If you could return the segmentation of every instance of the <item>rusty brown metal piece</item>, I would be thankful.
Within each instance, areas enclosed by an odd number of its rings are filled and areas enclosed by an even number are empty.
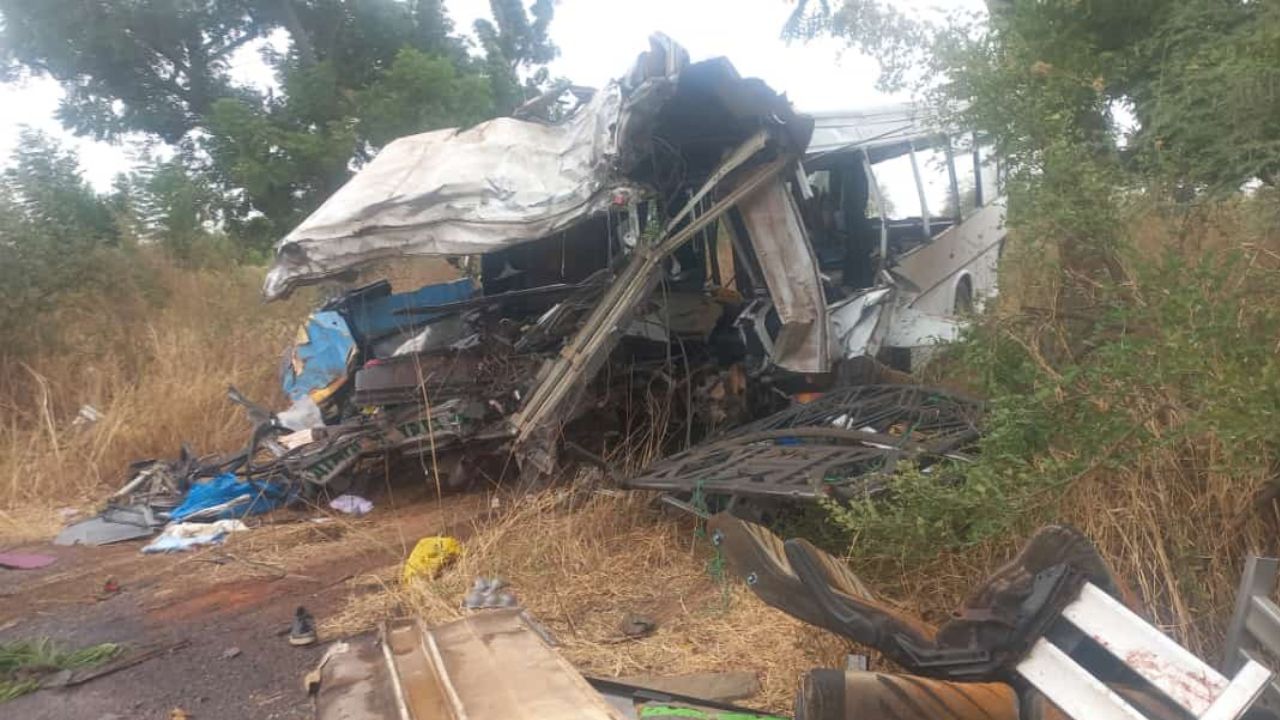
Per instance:
[[[905,675],[890,675],[881,673],[829,670],[813,670],[803,678],[796,699],[795,720],[862,720],[866,718],[894,718],[898,720],[1019,720],[1019,700],[1012,686],[1002,683],[962,683]]]

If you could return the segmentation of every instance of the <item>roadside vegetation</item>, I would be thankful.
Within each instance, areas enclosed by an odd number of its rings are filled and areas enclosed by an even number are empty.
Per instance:
[[[937,24],[916,23],[883,2],[800,3],[787,30],[798,37],[832,35],[881,58],[886,87],[915,90],[942,119],[953,118],[993,140],[1004,165],[1011,234],[1001,268],[1001,294],[962,342],[930,371],[935,380],[967,386],[991,402],[987,430],[977,462],[930,475],[906,469],[891,481],[892,502],[868,501],[830,510],[831,519],[845,530],[852,562],[896,589],[893,594],[926,611],[954,607],[971,584],[1042,522],[1074,523],[1094,539],[1160,623],[1197,651],[1212,656],[1220,642],[1246,553],[1277,553],[1277,422],[1280,412],[1280,123],[1280,7],[1273,3],[1147,0],[1127,3],[992,2],[989,25],[958,16]]]
[[[78,669],[99,665],[116,656],[122,650],[118,645],[106,643],[73,650],[69,650],[45,638],[35,640],[0,643],[0,703],[39,689],[44,676],[60,671]]]
[[[890,481],[890,497],[829,508],[823,519],[856,570],[893,600],[933,618],[955,606],[966,591],[1042,522],[1074,523],[1093,538],[1161,624],[1199,654],[1216,653],[1245,553],[1280,553],[1280,189],[1280,4],[1239,0],[1146,0],[1122,3],[994,2],[990,25],[962,18],[922,25],[873,0],[800,3],[788,31],[798,40],[831,35],[884,59],[886,87],[915,90],[939,114],[992,138],[1004,163],[1011,235],[1003,261],[1000,294],[963,340],[928,370],[930,380],[966,387],[991,402],[987,433],[976,462],[926,474],[906,468]],[[300,25],[266,16],[252,26],[218,25],[232,42],[285,26],[292,50],[273,57],[283,91],[271,96],[228,87],[226,76],[204,78],[219,98],[178,98],[147,116],[116,117],[99,111],[135,91],[136,74],[98,75],[115,66],[27,41],[11,57],[14,72],[46,72],[68,83],[94,81],[65,108],[69,128],[103,136],[130,131],[177,143],[180,152],[98,194],[80,178],[73,157],[42,136],[25,138],[0,195],[0,518],[19,519],[23,507],[85,503],[115,483],[133,458],[172,455],[184,439],[206,452],[239,446],[247,426],[222,393],[232,383],[260,401],[274,399],[276,359],[312,297],[266,306],[256,299],[265,247],[390,137],[509,112],[519,94],[514,72],[546,63],[551,3],[535,2],[533,17],[502,15],[479,60],[456,53],[446,20],[416,20],[417,36],[392,35],[350,78],[323,60],[352,50],[301,44],[324,3],[297,2]],[[513,575],[556,618],[570,586],[606,592],[611,582],[591,560],[617,567],[625,547],[649,548],[637,566],[657,574],[677,534],[633,504],[609,501],[577,509],[549,503],[517,508],[467,561]],[[131,22],[82,23],[77,1],[0,3],[10,33],[16,19],[97,52],[126,36],[99,37]],[[437,588],[390,592],[385,607],[414,607],[443,618],[477,565]],[[620,657],[570,645],[568,653],[593,668],[627,670]],[[691,546],[670,559],[681,571],[705,570]],[[86,428],[73,421],[85,403],[104,417]],[[212,19],[176,14],[165,22],[204,28]],[[603,538],[584,535],[586,521],[612,527]],[[383,22],[373,15],[341,18],[341,23]],[[812,652],[786,651],[812,664]]]

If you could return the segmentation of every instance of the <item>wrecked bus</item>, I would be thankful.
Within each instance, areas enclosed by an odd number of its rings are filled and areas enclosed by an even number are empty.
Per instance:
[[[725,58],[692,63],[683,48],[660,34],[627,74],[594,93],[575,88],[562,119],[539,118],[537,106],[516,117],[402,138],[390,144],[279,244],[263,290],[269,300],[372,263],[425,255],[466,260],[471,277],[402,294],[383,282],[338,296],[312,318],[285,368],[294,429],[317,428],[327,441],[294,459],[314,482],[329,482],[372,449],[432,457],[432,474],[458,484],[512,470],[535,475],[551,471],[575,421],[601,437],[590,449],[575,441],[567,447],[597,460],[624,434],[615,411],[629,392],[659,390],[682,403],[683,444],[768,413],[796,394],[849,384],[849,368],[878,358],[909,367],[912,351],[954,337],[965,314],[994,292],[1004,207],[974,150],[969,208],[963,210],[955,160],[960,138],[937,131],[911,106],[872,112],[805,115],[759,80],[740,77]],[[916,217],[891,218],[876,173],[882,164],[909,159],[921,205]],[[930,214],[918,155],[940,152],[946,160],[954,203],[941,215]],[[345,427],[378,440],[340,443]],[[317,346],[337,336],[338,352],[316,352]]]

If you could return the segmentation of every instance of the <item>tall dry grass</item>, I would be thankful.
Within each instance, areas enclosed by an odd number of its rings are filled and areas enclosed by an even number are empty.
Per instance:
[[[256,267],[226,266],[197,269],[179,266],[161,253],[142,250],[130,256],[139,266],[110,291],[93,291],[65,300],[54,315],[37,320],[52,329],[38,333],[38,344],[24,343],[22,353],[9,352],[0,337],[0,533],[34,538],[53,532],[59,520],[49,509],[93,504],[123,480],[128,464],[137,459],[174,457],[184,441],[200,454],[236,451],[247,442],[250,428],[241,409],[225,398],[231,384],[262,405],[280,410],[285,402],[279,387],[279,365],[302,320],[323,295],[337,291],[336,287],[304,288],[285,301],[264,304],[259,291],[265,270]],[[441,261],[425,259],[367,268],[357,282],[389,278],[397,292],[459,277],[459,270]],[[76,425],[76,414],[84,404],[100,410],[103,419],[87,426]]]
[[[180,268],[158,256],[142,256],[150,287],[103,297],[83,297],[67,303],[56,316],[41,321],[55,323],[51,341],[22,356],[0,357],[0,506],[8,517],[30,519],[21,509],[73,506],[95,502],[105,490],[121,482],[128,463],[139,458],[174,456],[184,440],[198,453],[225,452],[245,444],[250,429],[241,411],[224,397],[231,384],[258,401],[278,408],[281,398],[277,383],[279,358],[307,307],[307,298],[266,305],[260,299],[261,270],[244,267],[198,270]],[[101,421],[82,426],[74,421],[81,405],[90,405],[102,413]]]

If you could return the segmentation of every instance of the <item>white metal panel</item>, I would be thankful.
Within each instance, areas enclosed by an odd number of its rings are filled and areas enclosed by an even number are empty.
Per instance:
[[[1092,584],[1086,584],[1081,591],[1080,597],[1063,610],[1062,617],[1069,621],[1175,702],[1196,716],[1202,715],[1227,688],[1228,680],[1203,661],[1125,607],[1118,601]]]
[[[891,292],[892,288],[876,288],[829,306],[831,332],[835,345],[833,358],[852,358],[875,355],[879,349],[879,335],[876,331],[880,325],[885,303]]]
[[[782,326],[774,342],[775,348],[772,360],[779,366],[795,372],[825,372],[829,369],[828,320],[820,270],[796,206],[781,177],[767,183],[744,199],[738,207]]]
[[[1235,676],[1226,690],[1220,694],[1208,709],[1197,720],[1235,720],[1245,713],[1269,685],[1272,677],[1272,672],[1256,661],[1250,661]]]
[[[1034,645],[1029,653],[1016,667],[1018,672],[1071,718],[1079,720],[1146,720],[1144,716],[1108,687],[1077,664],[1063,651],[1042,638]]]
[[[960,224],[947,229],[932,240],[899,257],[892,268],[892,272],[909,282],[916,290],[909,300],[912,308],[933,315],[945,316],[953,314],[956,284],[963,273],[971,278],[975,301],[979,308],[983,299],[994,296],[997,291],[997,271],[1000,244],[1004,237],[1005,198],[998,198]]]

